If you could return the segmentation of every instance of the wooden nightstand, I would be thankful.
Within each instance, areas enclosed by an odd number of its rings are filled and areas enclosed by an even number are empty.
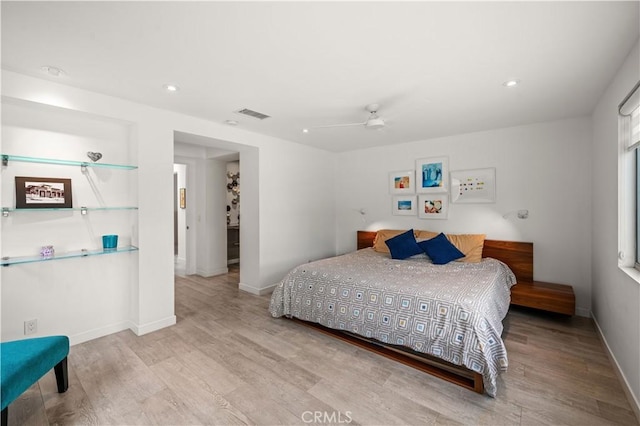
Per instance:
[[[575,311],[575,297],[572,286],[567,285],[534,281],[532,282],[522,282],[515,285],[511,288],[511,304],[514,305],[533,308],[569,315],[574,315]]]

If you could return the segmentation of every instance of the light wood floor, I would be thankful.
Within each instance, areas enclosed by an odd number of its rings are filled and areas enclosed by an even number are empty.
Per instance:
[[[569,425],[638,424],[633,414],[590,320],[577,317],[569,319],[520,310],[510,312],[505,321],[505,340],[509,355],[509,371],[501,376],[497,399],[479,395],[349,345],[284,319],[272,319],[267,312],[269,298],[250,295],[237,289],[237,270],[225,276],[206,279],[196,276],[176,278],[176,301],[177,325],[140,337],[125,331],[72,347],[69,356],[70,388],[65,394],[57,394],[53,372],[49,373],[9,407],[9,425],[85,424],[114,425],[225,425],[229,424],[298,425],[319,423],[377,425],[406,424]]]

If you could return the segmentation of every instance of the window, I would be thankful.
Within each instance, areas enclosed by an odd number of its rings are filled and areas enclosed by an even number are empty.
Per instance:
[[[624,267],[634,267],[640,270],[640,81],[625,98],[619,107],[619,266]]]
[[[636,156],[635,173],[636,171],[636,191],[635,195],[636,199],[635,210],[636,210],[635,219],[636,232],[635,239],[636,249],[635,264],[635,268],[640,270],[640,149],[636,148],[635,152]],[[635,110],[639,113],[638,116],[640,116],[640,108]]]
[[[630,146],[627,150],[627,154],[635,158],[635,164],[632,165],[635,172],[635,189],[634,193],[635,199],[635,227],[636,231],[635,236],[635,265],[636,269],[640,269],[640,196],[638,195],[640,192],[640,161],[637,160],[640,158],[640,102],[637,95],[636,98],[636,105],[631,115],[631,139]],[[634,93],[640,93],[640,89],[636,88]]]

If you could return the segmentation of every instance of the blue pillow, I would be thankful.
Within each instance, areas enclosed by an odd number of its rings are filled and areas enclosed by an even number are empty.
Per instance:
[[[389,239],[385,241],[391,253],[391,258],[401,260],[422,253],[423,249],[419,247],[415,239],[413,228],[410,230]]]
[[[446,264],[454,260],[462,258],[465,256],[456,246],[451,243],[443,233],[441,233],[434,238],[416,243],[432,260],[434,264]]]

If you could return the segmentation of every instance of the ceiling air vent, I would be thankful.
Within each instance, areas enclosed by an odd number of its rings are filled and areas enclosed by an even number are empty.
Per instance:
[[[245,108],[235,111],[236,113],[245,115],[254,118],[261,120],[263,120],[271,117],[267,115],[256,111],[255,111]]]

